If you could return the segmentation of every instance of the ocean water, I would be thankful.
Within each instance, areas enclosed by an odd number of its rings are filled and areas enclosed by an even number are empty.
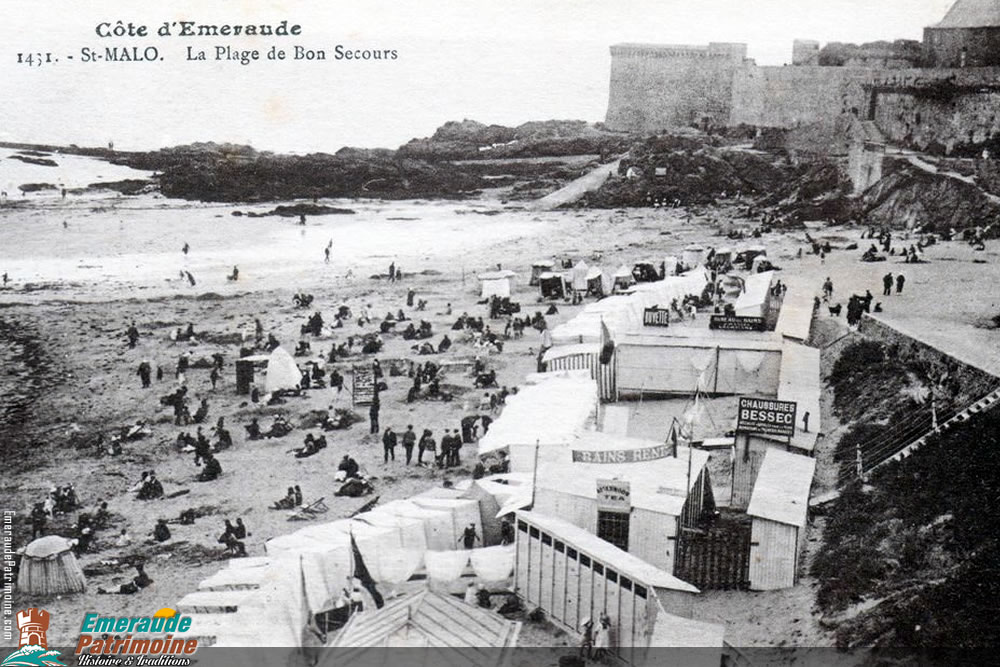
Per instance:
[[[276,205],[207,204],[167,199],[157,195],[126,197],[105,190],[62,198],[58,190],[34,192],[21,197],[16,185],[26,182],[49,182],[70,188],[91,183],[128,178],[148,178],[149,174],[84,157],[50,155],[60,167],[42,167],[10,159],[12,151],[0,148],[0,179],[8,193],[7,205],[0,205],[0,271],[9,273],[15,289],[31,282],[58,292],[58,297],[117,298],[137,289],[144,296],[190,288],[181,271],[188,271],[196,278],[198,291],[241,291],[285,284],[306,287],[351,273],[360,278],[374,272],[385,272],[393,260],[405,271],[467,263],[469,272],[491,268],[490,247],[515,238],[544,234],[557,223],[560,215],[503,209],[491,202],[338,200],[322,200],[318,203],[357,211],[352,215],[309,216],[304,227],[294,218],[233,216],[234,211],[264,213]],[[225,279],[235,265],[240,269],[240,281],[235,285]],[[324,249],[332,242],[331,263],[324,263]],[[13,296],[9,290],[0,293],[0,301]],[[181,250],[186,242],[192,250],[185,256]]]

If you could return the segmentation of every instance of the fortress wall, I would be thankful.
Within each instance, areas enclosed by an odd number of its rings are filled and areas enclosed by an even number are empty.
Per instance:
[[[730,53],[715,53],[708,49],[690,48],[652,47],[648,49],[634,49],[613,47],[609,104],[606,122],[611,129],[640,132],[657,132],[669,127],[688,126],[698,123],[704,116],[709,116],[717,123],[726,123],[730,117],[733,73],[742,65],[742,58],[736,58]]]
[[[758,67],[727,45],[684,47],[621,45],[612,47],[611,84],[607,123],[612,129],[649,133],[659,132],[666,128],[696,124],[706,115],[719,124],[790,128],[814,125],[833,131],[836,120],[848,113],[874,122],[889,142],[923,149],[938,143],[948,151],[958,145],[982,143],[1000,134],[1000,67],[955,69],[796,66]]]
[[[1000,68],[976,68],[972,69],[919,69],[901,70],[895,77],[883,72],[872,81],[876,88],[874,107],[874,121],[889,141],[922,149],[935,144],[942,146],[949,152],[958,145],[982,143],[1000,134]],[[935,90],[927,87],[946,80],[955,88]]]
[[[877,70],[870,68],[803,66],[751,67],[739,71],[734,78],[731,125],[745,124],[763,127],[793,127],[818,123],[833,123],[839,115],[857,109],[859,116],[864,113],[865,94],[862,84],[871,78]]]

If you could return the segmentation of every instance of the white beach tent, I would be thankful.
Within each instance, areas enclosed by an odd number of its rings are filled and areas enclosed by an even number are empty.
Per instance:
[[[623,264],[618,267],[613,274],[613,291],[624,289],[635,283],[631,270]]]
[[[335,529],[324,527],[310,527],[312,534],[298,532],[273,538],[266,543],[265,547],[268,555],[277,561],[299,564],[307,601],[310,610],[317,612],[328,609],[341,592],[346,577],[353,572],[353,556],[348,536]]]
[[[772,280],[774,275],[774,271],[752,274],[745,280],[745,288],[735,302],[735,308],[737,316],[744,316],[763,317],[766,312]]]
[[[465,528],[471,524],[475,526],[476,533],[481,539],[484,534],[478,500],[468,499],[427,498],[417,496],[411,499],[418,507],[448,512],[451,518],[456,541],[460,538]],[[459,548],[454,543],[451,548]]]
[[[454,533],[453,519],[451,513],[447,511],[429,509],[419,506],[408,500],[396,500],[379,507],[371,513],[386,513],[392,515],[419,519],[423,523],[424,531],[428,549],[449,550],[456,546],[459,537]]]
[[[508,270],[502,270],[485,273],[478,276],[482,284],[481,298],[485,299],[491,296],[504,297],[510,297],[513,291],[514,281],[516,276],[515,272]]]
[[[526,386],[517,394],[508,397],[504,411],[478,443],[479,456],[507,447],[511,472],[529,472],[534,469],[536,442],[539,448],[564,446],[575,431],[582,428],[595,413],[598,401],[597,386],[587,370],[543,374],[537,384]]]
[[[269,393],[284,389],[294,389],[299,387],[302,380],[302,374],[291,355],[280,346],[272,351],[268,358],[267,371],[265,381],[265,392]]]
[[[706,250],[704,247],[698,244],[692,244],[684,248],[682,256],[682,260],[685,267],[692,268],[700,265],[704,258]]]
[[[571,269],[571,280],[572,288],[576,291],[586,291],[588,276],[590,269],[589,265],[585,261],[581,260]]]
[[[401,526],[397,523],[384,523],[378,526],[363,521],[346,519],[335,523],[338,528],[354,538],[369,573],[376,582],[385,582],[391,585],[397,585],[408,580],[423,563],[424,548],[415,549],[404,547]]]
[[[399,535],[401,542],[401,547],[408,550],[424,551],[428,548],[423,523],[420,519],[411,517],[399,516],[391,513],[374,510],[357,515],[354,522],[363,522],[376,527],[391,526],[399,530]]]

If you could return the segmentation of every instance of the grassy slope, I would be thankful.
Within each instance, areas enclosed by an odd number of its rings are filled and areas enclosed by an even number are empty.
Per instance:
[[[989,646],[1000,640],[1000,622],[994,612],[1000,589],[998,551],[1000,531],[1000,413],[993,411],[979,416],[939,437],[904,461],[883,468],[863,487],[858,482],[846,489],[831,512],[824,536],[824,546],[813,564],[813,574],[821,580],[816,600],[832,622],[839,624],[838,643],[847,646]],[[885,390],[902,381],[906,370],[893,361],[880,360],[871,347],[862,352],[853,345],[850,361],[839,364],[841,373],[831,376],[838,399],[869,408],[853,416],[863,419],[880,419],[907,400]],[[874,369],[863,381],[848,367],[864,360]],[[882,397],[881,402],[870,394],[874,391]]]

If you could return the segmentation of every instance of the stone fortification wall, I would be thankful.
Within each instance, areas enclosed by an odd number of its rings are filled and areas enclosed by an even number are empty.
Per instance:
[[[609,106],[606,121],[609,127],[616,130],[653,133],[672,127],[697,125],[706,119],[718,124],[727,124],[731,111],[733,73],[745,64],[746,45],[711,44],[707,46],[653,45],[616,45],[611,47],[612,59]]]
[[[803,66],[749,67],[736,72],[733,82],[731,125],[745,124],[762,127],[776,127],[789,128],[817,123],[833,123],[840,115],[854,111],[862,117],[865,98],[863,84],[872,78],[877,70],[870,68]]]
[[[948,152],[962,146],[975,146],[1000,136],[1000,67],[951,69],[802,66],[759,67],[744,58],[746,48],[741,45],[715,44],[701,47],[622,45],[612,47],[611,87],[607,123],[611,129],[653,134],[672,127],[698,125],[706,119],[715,124],[781,128],[816,126],[833,131],[836,121],[849,115],[873,121],[889,142],[923,149],[932,148]]]
[[[989,141],[1000,134],[1000,67],[967,69],[912,69],[878,73],[870,83],[873,91],[872,104],[873,120],[890,142],[922,149],[934,149],[949,153],[961,146],[971,147]]]

